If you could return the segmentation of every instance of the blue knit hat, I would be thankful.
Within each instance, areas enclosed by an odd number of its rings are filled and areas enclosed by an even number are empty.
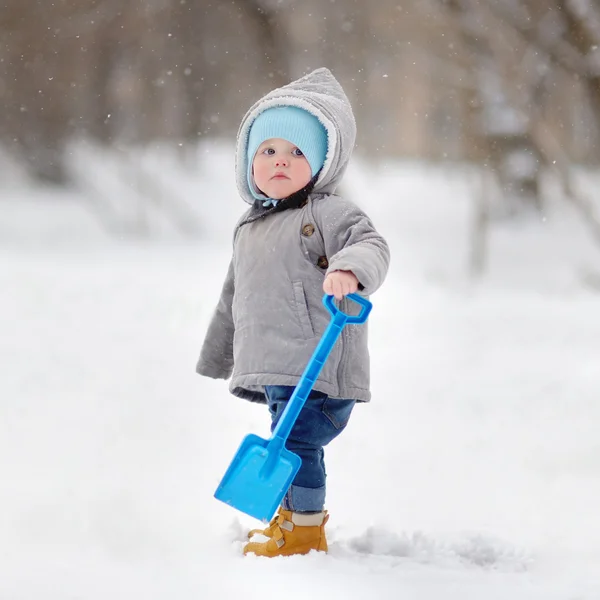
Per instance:
[[[316,175],[323,166],[326,157],[328,146],[327,132],[317,117],[305,110],[295,106],[285,106],[269,107],[255,119],[251,126],[248,138],[247,150],[248,172],[248,185],[253,196],[257,199],[264,199],[264,196],[258,195],[253,183],[252,164],[257,150],[264,141],[273,138],[285,139],[299,148],[306,158],[311,168],[312,176]]]

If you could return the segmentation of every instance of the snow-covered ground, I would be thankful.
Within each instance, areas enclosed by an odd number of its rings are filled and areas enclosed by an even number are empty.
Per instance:
[[[212,494],[241,438],[248,432],[268,435],[267,409],[230,397],[225,384],[195,376],[195,359],[229,259],[229,230],[243,207],[235,198],[225,158],[212,159],[201,182],[189,187],[201,208],[207,235],[202,241],[109,239],[75,192],[31,191],[15,185],[0,191],[0,599],[211,599],[283,597],[290,599],[424,599],[594,600],[600,598],[600,295],[587,285],[600,258],[575,216],[555,205],[543,221],[496,227],[492,235],[490,273],[477,285],[465,278],[471,185],[457,172],[436,173],[418,165],[356,167],[348,174],[346,189],[367,209],[392,246],[393,261],[387,284],[375,296],[371,324],[373,402],[357,408],[346,432],[327,449],[330,554],[271,560],[241,556],[243,535],[257,523],[212,499]]]

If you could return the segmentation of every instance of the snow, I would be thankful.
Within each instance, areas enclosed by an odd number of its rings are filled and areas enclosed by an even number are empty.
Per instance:
[[[262,598],[276,594],[290,598],[589,600],[600,598],[600,448],[596,426],[600,419],[600,322],[597,295],[581,275],[597,266],[599,253],[576,218],[565,206],[551,205],[543,222],[533,220],[494,227],[489,274],[475,285],[465,275],[473,177],[457,168],[442,170],[416,164],[389,164],[374,168],[355,163],[344,188],[366,207],[392,246],[393,262],[387,285],[375,295],[370,325],[374,400],[356,409],[346,432],[327,449],[330,554],[271,560],[241,556],[245,531],[258,523],[211,498],[240,440],[247,432],[268,435],[267,410],[229,396],[224,382],[202,379],[194,373],[195,360],[229,260],[230,237],[222,232],[245,207],[227,202],[219,219],[218,190],[228,157],[208,154],[202,182],[190,185],[212,227],[201,241],[166,235],[154,239],[110,238],[75,191],[61,193],[15,186],[0,192],[0,312],[2,316],[0,393],[0,599],[20,599]]]

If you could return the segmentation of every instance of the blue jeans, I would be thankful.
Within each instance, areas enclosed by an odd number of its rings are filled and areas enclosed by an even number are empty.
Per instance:
[[[293,481],[282,502],[283,509],[299,512],[314,512],[322,511],[325,503],[326,477],[323,447],[340,434],[346,426],[356,401],[352,400],[330,398],[326,394],[312,390],[302,409],[286,443],[286,448],[300,457],[302,461],[301,467]],[[293,386],[265,386],[265,393],[272,420],[271,431],[273,431],[285,408],[294,390]]]

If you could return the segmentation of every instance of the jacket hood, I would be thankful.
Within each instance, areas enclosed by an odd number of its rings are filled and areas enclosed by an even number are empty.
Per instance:
[[[262,111],[275,106],[295,106],[306,110],[318,118],[328,133],[328,146],[325,161],[312,192],[324,194],[333,194],[340,182],[349,162],[355,142],[356,134],[356,124],[350,103],[340,84],[327,68],[320,68],[297,80],[270,92],[254,104],[244,116],[237,134],[236,157],[235,165],[236,171],[236,181],[239,193],[247,203],[254,204],[255,200],[248,186],[247,174],[248,170],[247,148],[249,131],[253,122]]]

